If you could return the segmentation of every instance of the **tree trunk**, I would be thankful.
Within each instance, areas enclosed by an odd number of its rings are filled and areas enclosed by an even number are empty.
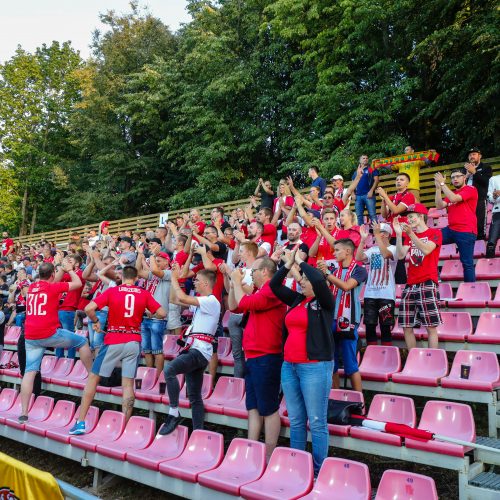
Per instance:
[[[33,235],[35,232],[35,228],[37,211],[37,207],[38,206],[34,205],[33,208],[31,224],[30,231],[30,235]]]
[[[21,215],[22,217],[19,235],[22,236],[26,235],[26,220],[27,212],[28,190],[28,186],[26,182],[23,197]]]

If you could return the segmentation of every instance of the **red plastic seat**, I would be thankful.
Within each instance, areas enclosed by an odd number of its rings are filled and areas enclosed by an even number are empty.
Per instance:
[[[173,432],[165,436],[157,434],[153,441],[148,447],[141,450],[127,452],[126,460],[142,467],[157,471],[160,463],[179,457],[184,450],[188,440],[188,430],[186,426],[179,425]]]
[[[358,391],[342,389],[331,389],[329,395],[329,399],[343,401],[360,402],[365,405],[363,393]],[[345,437],[349,435],[350,425],[344,425],[332,424],[328,423],[328,430],[330,434],[340,436],[345,436]]]
[[[4,388],[0,393],[0,414],[9,410],[12,408],[18,396],[18,392],[14,389],[8,388]]]
[[[259,480],[241,487],[240,494],[243,498],[252,500],[273,499],[280,500],[285,499],[297,499],[309,493],[313,485],[313,466],[312,457],[308,452],[297,450],[290,448],[278,447],[273,451],[268,465],[263,475]]]
[[[366,348],[359,370],[363,380],[388,381],[391,375],[401,370],[401,361],[398,347],[390,346],[379,346],[371,345]]]
[[[46,376],[42,376],[42,380],[47,383],[50,383],[52,378],[57,379],[62,378],[66,378],[72,370],[74,364],[74,360],[70,358],[59,358],[56,362],[54,369],[47,374]]]
[[[166,359],[173,359],[178,353],[181,347],[177,343],[178,335],[165,335],[163,343],[163,349],[164,355]]]
[[[396,499],[413,500],[438,500],[438,496],[434,480],[428,476],[397,470],[389,470],[384,471],[376,495],[375,500],[392,500]]]
[[[211,396],[205,400],[204,404],[206,411],[207,411],[219,414],[224,414],[224,406],[229,405],[227,406],[235,405],[243,399],[245,392],[245,383],[244,379],[222,376],[218,380]]]
[[[31,416],[29,422],[25,426],[25,430],[32,433],[42,436],[46,435],[47,430],[65,426],[72,422],[74,415],[76,406],[73,401],[59,400],[56,403],[52,411],[46,420],[37,422],[31,422]]]
[[[458,260],[446,260],[443,265],[440,274],[440,278],[444,281],[456,280],[460,280],[460,281],[464,279],[464,275],[462,263]]]
[[[201,392],[201,396],[203,400],[207,399],[211,395],[213,386],[212,377],[210,374],[206,373],[203,376],[203,380]],[[187,396],[187,384],[184,384],[180,392],[179,397],[179,407],[184,408],[189,408],[190,406],[189,400]]]
[[[5,424],[5,420],[11,418],[18,418],[21,414],[22,405],[21,404],[21,395],[17,394],[16,398],[12,405],[4,410],[0,412],[0,424]],[[28,412],[30,411],[33,405],[35,398],[33,394],[32,394],[29,401],[28,408]],[[5,402],[10,401],[10,395],[8,400]],[[4,389],[3,393],[7,389]]]
[[[439,258],[443,260],[456,259],[460,256],[457,252],[457,248],[455,244],[449,244],[447,245],[443,245],[440,249],[440,253]]]
[[[371,484],[369,471],[367,466],[362,463],[346,459],[329,457],[323,463],[312,491],[301,499],[304,500],[367,500],[371,500]]]
[[[145,391],[151,390],[155,386],[156,380],[156,368],[152,367],[147,367],[141,366],[137,368],[136,379],[141,379],[141,389],[135,389],[136,398],[138,393]],[[122,386],[110,387],[110,394],[118,396],[122,396],[123,392]]]
[[[223,358],[227,357],[232,348],[231,341],[232,340],[228,337],[219,337],[218,340],[218,345],[217,352],[218,356]]]
[[[46,437],[63,443],[69,444],[71,436],[69,435],[69,431],[73,426],[76,420],[72,419],[69,423],[64,426],[59,427],[46,430]],[[99,418],[99,409],[94,406],[90,406],[85,419],[85,424],[86,430],[89,434],[94,430],[97,425]],[[74,415],[77,416],[79,415],[79,409],[78,407]]]
[[[31,407],[28,413],[29,422],[40,422],[44,421],[48,418],[54,407],[54,398],[45,396],[38,396]],[[26,424],[24,423],[19,423],[17,417],[5,418],[4,424],[8,426],[23,430]]]
[[[100,445],[99,443],[96,448],[97,453],[119,460],[125,460],[128,452],[142,450],[150,445],[155,435],[155,421],[146,417],[136,416],[132,416],[126,425],[124,432],[118,439],[110,443]]]
[[[21,334],[21,327],[13,326],[9,326],[11,327],[5,327],[4,338],[4,345],[17,345],[19,338]]]
[[[223,458],[224,450],[224,440],[223,435],[215,432],[200,430],[194,430],[182,454],[177,458],[160,463],[159,467],[159,471],[163,474],[186,481],[192,482],[196,482],[199,474],[215,468],[220,464]]]
[[[449,437],[455,438],[469,442],[475,442],[476,436],[474,419],[470,406],[464,404],[445,401],[428,401],[425,406],[419,423],[418,428]],[[405,444],[407,448],[416,449],[454,456],[462,457],[472,448],[446,442],[434,440],[430,441],[423,441],[410,438],[405,438]]]
[[[488,307],[491,308],[500,308],[500,286],[498,286],[496,291],[495,296],[493,300],[488,302]],[[500,239],[499,242],[500,244]]]
[[[19,367],[15,368],[8,368],[2,369],[2,374],[6,376],[15,377],[20,377],[20,374]],[[10,360],[10,363],[18,365],[19,363],[18,357],[18,353],[14,352]]]
[[[416,413],[413,399],[407,397],[384,394],[376,394],[372,401],[367,415],[369,419],[386,422],[392,422],[407,425],[414,428],[416,424]],[[402,438],[397,435],[360,427],[352,426],[350,430],[350,435],[356,438],[397,446],[402,446]]]
[[[453,290],[451,284],[449,283],[440,282],[438,285],[438,289],[441,302],[442,301],[444,301],[448,299],[452,299],[453,297]]]
[[[448,308],[459,308],[470,307],[485,308],[487,302],[491,301],[491,291],[489,283],[483,282],[468,283],[464,282],[459,285],[455,299],[457,300],[448,302]]]
[[[449,376],[445,377],[441,380],[442,387],[484,391],[492,391],[500,386],[500,369],[496,353],[462,350],[456,353]],[[470,365],[469,379],[465,379],[461,378],[461,364]]]
[[[448,371],[448,363],[446,351],[442,349],[416,348],[410,350],[403,370],[399,373],[393,373],[392,378],[393,382],[403,384],[413,384],[423,386],[437,387],[441,378],[447,375]]]
[[[210,471],[202,473],[198,476],[198,481],[201,485],[232,495],[239,496],[241,487],[247,484],[257,480],[262,476],[266,467],[266,448],[264,443],[249,440],[240,438],[235,438],[231,442],[224,458],[219,467]]]
[[[443,311],[441,315],[443,323],[437,327],[438,337],[440,341],[458,341],[463,342],[472,334],[473,326],[471,315],[467,312],[458,312]]]
[[[125,427],[125,416],[123,413],[111,410],[105,410],[102,414],[94,430],[84,435],[70,437],[70,441],[71,445],[90,451],[96,451],[97,444],[105,443],[109,443],[117,440],[123,432]]]
[[[467,339],[471,343],[496,344],[500,342],[500,313],[494,312],[483,312],[480,316],[474,333]]]
[[[479,258],[476,264],[476,279],[481,280],[500,279],[500,258],[489,259],[483,258]]]

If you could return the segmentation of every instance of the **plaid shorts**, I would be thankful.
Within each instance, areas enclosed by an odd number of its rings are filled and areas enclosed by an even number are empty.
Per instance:
[[[404,327],[417,327],[421,326],[428,327],[435,327],[443,323],[442,321],[439,309],[439,296],[437,284],[430,280],[423,283],[406,286],[403,292],[399,309],[399,326]]]

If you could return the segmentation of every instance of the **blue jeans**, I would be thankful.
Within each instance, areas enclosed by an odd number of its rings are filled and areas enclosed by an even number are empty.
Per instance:
[[[474,246],[476,239],[476,235],[473,233],[460,232],[452,230],[448,227],[442,228],[443,245],[448,244],[455,243],[458,249],[459,257],[463,267],[464,273],[464,282],[476,282],[473,257],[474,251]]]
[[[144,318],[141,324],[141,349],[146,354],[151,354],[155,355],[163,353],[163,340],[167,325],[167,320]]]
[[[70,311],[60,310],[58,313],[59,320],[61,324],[61,328],[65,330],[70,332],[74,332],[74,327],[75,311]],[[76,353],[76,348],[68,348],[68,358],[75,359]],[[64,348],[56,348],[55,353],[57,358],[61,358],[64,357]]]
[[[26,314],[27,313],[23,312],[21,313],[16,313],[15,320],[15,326],[21,327],[25,326],[24,325]]]
[[[333,361],[323,361],[315,363],[294,363],[284,362],[282,366],[281,380],[290,422],[290,447],[304,451],[306,447],[308,419],[312,438],[312,444],[314,468],[315,475],[317,475],[325,458],[328,456],[329,438],[327,423],[327,417],[328,399],[332,381]]]
[[[357,224],[361,226],[364,222],[364,210],[366,205],[366,209],[367,208],[370,221],[377,221],[376,212],[376,198],[374,197],[370,198],[366,195],[356,195],[355,206],[355,210],[357,217]]]
[[[94,311],[100,323],[101,329],[101,333],[95,333],[93,328],[93,324],[89,319],[88,326],[89,338],[90,346],[92,350],[98,349],[103,346],[104,340],[104,335],[103,331],[105,331],[107,324],[108,310],[101,310],[97,311]]]

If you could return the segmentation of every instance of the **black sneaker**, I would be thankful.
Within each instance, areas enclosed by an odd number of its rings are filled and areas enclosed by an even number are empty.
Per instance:
[[[18,417],[18,423],[23,424],[27,422],[28,420],[28,416],[26,415],[22,415]]]
[[[181,415],[176,417],[172,415],[167,415],[164,423],[160,429],[159,432],[160,435],[167,435],[173,432],[179,424],[182,419]]]

